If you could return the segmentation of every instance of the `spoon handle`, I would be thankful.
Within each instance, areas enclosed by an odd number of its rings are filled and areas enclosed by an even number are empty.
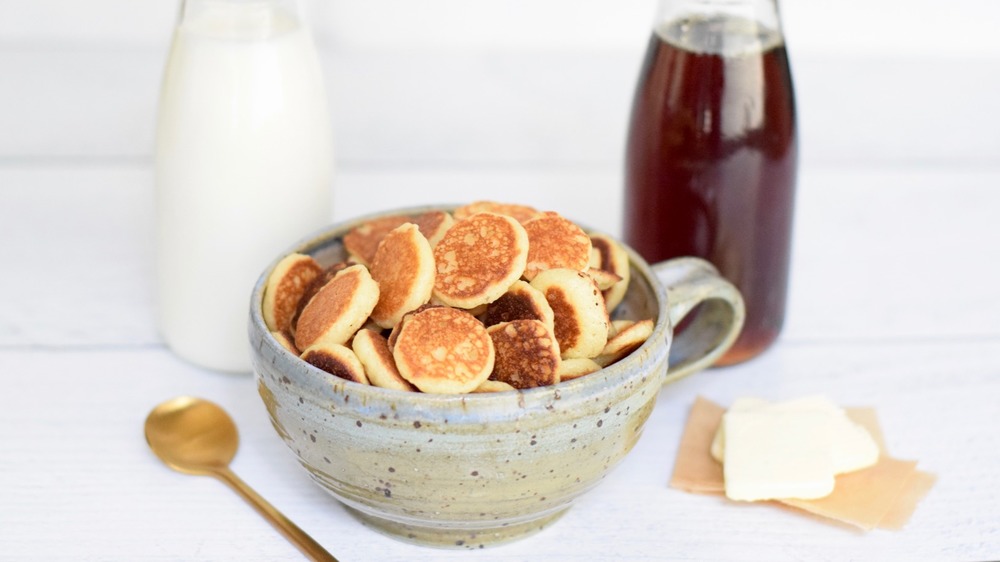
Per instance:
[[[299,527],[287,518],[230,470],[225,468],[218,470],[215,474],[248,502],[252,507],[275,527],[280,533],[300,550],[309,559],[318,562],[338,562],[336,558],[327,551]]]

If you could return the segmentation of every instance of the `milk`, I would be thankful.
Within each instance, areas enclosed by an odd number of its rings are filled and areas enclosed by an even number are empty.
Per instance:
[[[332,152],[327,105],[317,56],[309,33],[295,16],[271,2],[202,1],[188,1],[168,58],[159,110],[155,157],[157,224],[158,306],[160,331],[168,346],[181,357],[207,368],[229,371],[250,371],[246,324],[252,287],[268,263],[297,239],[329,222]]]

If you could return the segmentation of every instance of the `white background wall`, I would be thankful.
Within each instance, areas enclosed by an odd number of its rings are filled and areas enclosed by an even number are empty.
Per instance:
[[[328,82],[341,166],[617,166],[620,160],[631,93],[657,2],[646,0],[304,0],[319,42]],[[850,0],[785,0],[781,6],[796,81],[806,162],[819,165],[992,164],[1000,150],[996,104],[999,82],[982,78],[1000,72],[1000,2],[990,0]],[[153,118],[160,75],[179,2],[175,0],[0,0],[0,91],[6,100],[0,111],[0,158],[149,158]]]
[[[455,47],[475,49],[527,50],[538,49],[568,50],[635,49],[655,10],[656,0],[303,0],[320,35],[337,45],[377,49]],[[850,54],[865,56],[896,55],[970,56],[1000,56],[1000,2],[983,0],[840,0],[834,2],[811,0],[783,0],[780,4],[788,38],[798,52],[809,55]],[[173,23],[180,0],[37,0],[31,1],[3,0],[0,5],[0,43],[12,45],[122,44],[161,47]]]

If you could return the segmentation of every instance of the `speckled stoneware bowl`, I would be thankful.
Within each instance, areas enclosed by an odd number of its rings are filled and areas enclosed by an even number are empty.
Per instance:
[[[635,445],[663,384],[707,367],[731,345],[743,323],[744,310],[741,295],[706,262],[689,257],[650,266],[630,250],[632,278],[628,293],[614,318],[656,318],[654,331],[645,344],[626,358],[598,372],[556,385],[523,391],[449,396],[402,392],[357,384],[331,376],[290,354],[267,331],[260,308],[268,269],[256,284],[252,299],[249,334],[259,392],[276,430],[316,483],[333,495],[366,524],[397,539],[437,546],[473,548],[515,539],[545,528],[570,507],[576,498],[597,484]],[[324,266],[343,259],[341,236],[373,215],[333,227],[287,250],[311,254]],[[705,304],[672,346],[672,326],[700,302]],[[395,210],[384,214],[419,213],[431,208]]]

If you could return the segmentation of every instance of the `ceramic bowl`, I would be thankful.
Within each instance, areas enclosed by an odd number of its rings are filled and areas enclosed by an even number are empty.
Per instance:
[[[401,540],[436,546],[474,548],[515,539],[543,529],[567,510],[579,496],[598,484],[636,444],[663,384],[707,367],[731,345],[743,323],[744,309],[739,292],[704,261],[686,257],[651,267],[630,249],[632,280],[625,300],[615,311],[614,318],[655,318],[655,329],[645,344],[624,359],[593,374],[548,387],[488,394],[434,395],[384,389],[341,380],[302,361],[279,344],[268,332],[260,309],[269,266],[255,286],[251,302],[249,334],[258,390],[276,431],[315,482],[341,502],[365,524]],[[344,258],[341,236],[373,215],[331,227],[286,251],[311,254],[324,266]],[[680,337],[673,342],[672,326],[698,303],[703,305]],[[431,208],[395,210],[384,214],[419,213]]]

